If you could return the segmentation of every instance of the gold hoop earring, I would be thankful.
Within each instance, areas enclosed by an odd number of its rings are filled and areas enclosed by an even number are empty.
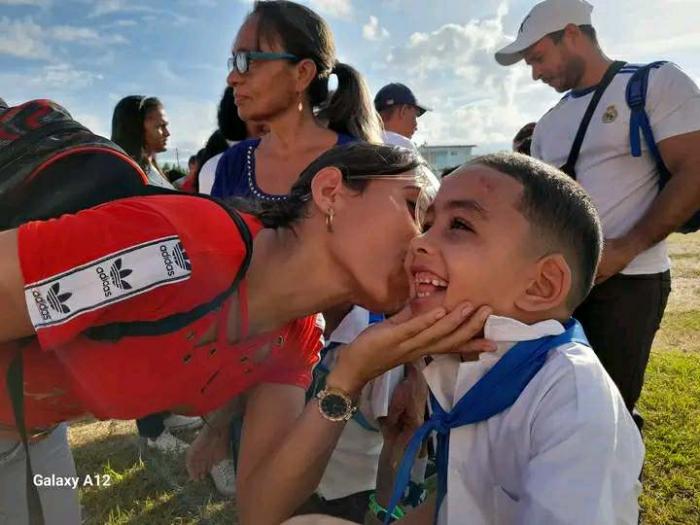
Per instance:
[[[333,233],[333,220],[335,213],[333,209],[329,208],[325,218],[327,231],[330,233]]]

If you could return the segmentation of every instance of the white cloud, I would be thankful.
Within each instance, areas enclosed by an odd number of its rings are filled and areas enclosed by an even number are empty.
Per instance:
[[[368,23],[363,26],[363,37],[367,40],[372,41],[376,41],[385,39],[390,36],[389,31],[385,28],[380,26],[378,18],[374,16],[370,16]]]
[[[168,62],[164,60],[157,60],[153,62],[153,68],[156,74],[160,75],[165,81],[172,83],[181,83],[185,80],[175,73],[171,68]]]
[[[49,57],[50,53],[49,48],[43,43],[43,33],[42,28],[31,19],[19,20],[11,20],[4,16],[0,21],[0,54],[6,54],[20,58],[31,59],[44,59]]]
[[[52,58],[50,41],[80,43],[93,45],[124,44],[128,41],[122,36],[117,34],[103,34],[91,28],[71,26],[63,26],[43,27],[36,23],[30,18],[22,20],[12,20],[4,16],[0,21],[0,53],[24,59],[48,59]]]
[[[507,143],[523,123],[539,118],[557,96],[531,82],[524,67],[503,68],[496,64],[493,54],[505,41],[503,19],[507,13],[506,3],[502,3],[494,16],[479,20],[470,20],[464,24],[447,24],[431,32],[413,33],[404,44],[393,48],[386,60],[386,69],[381,75],[388,81],[402,81],[411,87],[420,101],[435,109],[419,119],[419,132],[415,138],[419,142],[428,139],[430,143],[454,144],[458,143],[481,144]]]
[[[316,9],[320,12],[338,18],[349,18],[352,13],[352,0],[309,0],[309,3],[312,8]]]
[[[92,29],[83,27],[63,26],[56,26],[51,28],[52,37],[57,40],[67,42],[71,42],[83,40],[97,40],[99,37],[98,33]]]
[[[51,0],[0,0],[0,5],[14,5],[18,6],[22,5],[31,6],[46,7],[51,4]]]
[[[102,80],[103,76],[101,74],[89,71],[77,69],[68,64],[63,63],[49,65],[45,67],[42,74],[36,81],[40,84],[52,88],[56,88],[78,90],[91,86],[97,80]]]
[[[92,5],[93,9],[89,16],[92,18],[119,13],[129,12],[158,13],[164,14],[169,11],[160,11],[149,6],[132,3],[127,0],[89,0],[90,5]]]

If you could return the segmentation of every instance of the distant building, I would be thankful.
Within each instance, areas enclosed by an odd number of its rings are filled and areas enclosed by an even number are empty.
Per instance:
[[[418,148],[420,152],[435,172],[440,172],[446,168],[454,167],[462,164],[470,160],[473,156],[472,152],[476,145],[440,145],[432,146],[424,145]]]

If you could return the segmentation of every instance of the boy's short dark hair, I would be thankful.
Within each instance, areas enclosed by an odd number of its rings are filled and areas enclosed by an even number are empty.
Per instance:
[[[603,236],[598,214],[589,196],[579,184],[558,169],[538,160],[519,153],[504,152],[480,156],[470,161],[467,165],[482,165],[514,178],[523,185],[523,193],[519,206],[519,210],[531,225],[535,239],[540,239],[546,244],[547,249],[562,253],[570,266],[572,274],[572,286],[567,299],[567,305],[572,312],[586,297],[592,288],[602,250]]]

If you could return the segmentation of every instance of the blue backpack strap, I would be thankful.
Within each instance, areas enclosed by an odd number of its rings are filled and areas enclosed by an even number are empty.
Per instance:
[[[663,161],[659,152],[645,108],[648,85],[649,73],[651,69],[660,67],[668,61],[657,61],[641,67],[633,74],[628,83],[626,91],[626,101],[631,111],[630,124],[630,145],[632,157],[641,157],[641,136],[643,136],[652,156],[659,167],[663,167]],[[665,184],[669,172],[665,169],[660,169],[661,185]]]

